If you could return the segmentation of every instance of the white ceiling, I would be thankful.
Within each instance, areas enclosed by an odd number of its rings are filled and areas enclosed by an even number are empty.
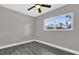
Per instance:
[[[66,5],[64,4],[51,4],[52,7],[51,8],[47,8],[43,7],[41,8],[42,12],[43,13],[38,13],[38,9],[37,11],[36,8],[31,9],[33,10],[28,11],[27,9],[34,5],[35,4],[0,4],[0,6],[1,6],[14,10],[27,15],[35,17],[39,16],[46,13],[56,9],[61,7]]]

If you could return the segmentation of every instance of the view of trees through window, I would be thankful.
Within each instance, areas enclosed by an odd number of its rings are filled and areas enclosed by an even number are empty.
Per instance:
[[[65,16],[61,16],[53,18],[46,19],[44,22],[44,28],[47,29],[71,29],[72,20],[71,16],[72,17],[71,15],[63,15]]]

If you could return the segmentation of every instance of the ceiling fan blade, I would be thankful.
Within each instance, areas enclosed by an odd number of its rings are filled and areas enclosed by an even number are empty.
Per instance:
[[[41,4],[42,8],[43,7],[51,8],[51,5]]]
[[[41,13],[41,9],[40,8],[38,9],[39,13]]]
[[[32,7],[28,9],[26,10],[30,10],[36,6],[32,6]]]

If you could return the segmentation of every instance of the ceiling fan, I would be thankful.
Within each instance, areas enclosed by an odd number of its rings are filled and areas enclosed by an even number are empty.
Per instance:
[[[51,8],[51,5],[43,4],[35,4],[35,5],[31,7],[28,9],[27,8],[28,11],[34,8],[36,8],[40,14],[41,12],[41,7]]]

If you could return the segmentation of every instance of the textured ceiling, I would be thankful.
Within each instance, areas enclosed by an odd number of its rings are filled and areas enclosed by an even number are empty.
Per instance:
[[[36,17],[46,13],[56,9],[66,5],[62,4],[51,4],[52,7],[50,8],[41,7],[42,13],[38,13],[38,10],[35,8],[31,9],[33,10],[28,11],[27,9],[32,6],[34,6],[34,4],[1,4],[0,6],[2,6],[16,11],[30,16]]]

